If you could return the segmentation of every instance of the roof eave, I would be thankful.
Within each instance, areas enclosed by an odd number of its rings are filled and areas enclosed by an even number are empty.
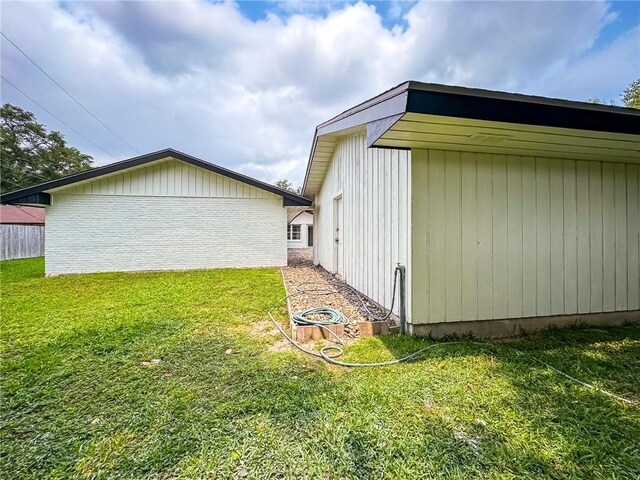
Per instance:
[[[400,118],[406,110],[409,82],[405,82],[371,99],[348,110],[316,127],[302,189],[303,195],[307,195],[307,185],[318,140],[321,137],[345,131],[361,125],[365,125],[385,119],[392,119],[387,128]],[[384,133],[383,129],[380,134]]]
[[[631,109],[620,107],[594,108],[591,104],[496,92],[495,95],[483,94],[471,94],[474,89],[440,90],[429,90],[421,88],[411,88],[408,93],[406,113],[426,114],[448,117],[474,119],[526,125],[530,125],[627,134],[640,134],[640,110]]]
[[[311,200],[261,181],[210,163],[176,150],[169,148],[125,160],[64,177],[23,189],[7,193],[0,196],[0,203],[29,204],[49,205],[49,191],[81,182],[90,180],[124,170],[141,166],[149,163],[167,158],[173,158],[233,179],[281,196],[285,204],[306,206],[311,205]],[[36,198],[47,203],[34,202]]]
[[[302,194],[312,196],[308,189],[308,180],[312,169],[315,150],[319,137],[340,132],[358,125],[367,125],[367,147],[371,146],[406,113],[413,113],[531,125],[640,135],[640,110],[614,106],[606,106],[573,101],[469,88],[409,81],[344,112],[317,127],[306,171]],[[397,108],[403,104],[396,97],[404,98],[404,108]]]

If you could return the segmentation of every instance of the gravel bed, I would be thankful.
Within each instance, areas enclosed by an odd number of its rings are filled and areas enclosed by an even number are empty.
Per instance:
[[[289,249],[288,266],[282,268],[283,275],[287,291],[290,295],[299,290],[313,290],[325,292],[331,292],[326,294],[317,294],[307,293],[294,296],[289,299],[292,311],[296,312],[315,307],[329,307],[340,311],[349,319],[349,323],[345,328],[346,337],[357,338],[359,334],[358,323],[367,320],[369,317],[355,293],[349,289],[336,289],[332,284],[345,284],[339,278],[331,274],[321,267],[313,265],[312,257],[313,253],[312,247],[302,249]],[[385,313],[376,305],[367,300],[367,307],[373,312],[381,316]]]

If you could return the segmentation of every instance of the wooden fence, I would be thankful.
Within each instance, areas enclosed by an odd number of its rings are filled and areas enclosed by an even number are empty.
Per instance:
[[[8,260],[44,256],[45,246],[45,227],[40,225],[1,224],[0,227],[0,260]]]

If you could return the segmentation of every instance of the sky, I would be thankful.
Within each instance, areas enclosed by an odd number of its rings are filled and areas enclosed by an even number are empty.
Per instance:
[[[3,79],[0,91],[0,99],[34,112],[49,129],[61,131],[70,144],[93,156],[96,166],[170,147],[268,182],[288,177],[295,185],[301,185],[316,125],[359,103],[408,79],[577,100],[599,98],[620,103],[620,92],[640,75],[640,2],[403,2],[329,2],[311,1],[222,2],[199,1],[187,2],[3,2],[0,11],[1,31],[114,133],[110,132],[73,101],[3,37],[0,44],[2,76],[37,102],[39,107]]]

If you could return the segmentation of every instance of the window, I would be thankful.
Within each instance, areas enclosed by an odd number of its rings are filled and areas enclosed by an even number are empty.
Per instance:
[[[287,234],[287,239],[290,240],[300,240],[301,238],[301,227],[298,223],[298,225],[288,225]]]

